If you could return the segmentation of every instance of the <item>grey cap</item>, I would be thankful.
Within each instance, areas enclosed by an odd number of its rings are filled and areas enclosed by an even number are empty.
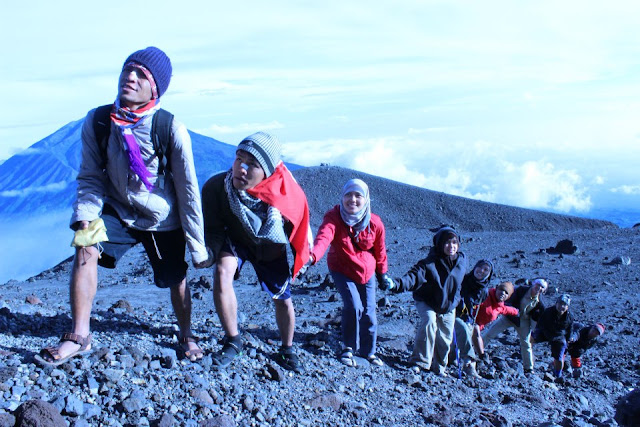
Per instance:
[[[261,166],[265,173],[266,177],[269,177],[274,171],[281,158],[281,145],[279,141],[276,137],[264,132],[257,132],[243,139],[238,146],[237,149],[246,151],[254,156]]]
[[[568,306],[570,305],[571,299],[569,294],[562,294],[557,298],[556,303],[562,303],[567,305]]]

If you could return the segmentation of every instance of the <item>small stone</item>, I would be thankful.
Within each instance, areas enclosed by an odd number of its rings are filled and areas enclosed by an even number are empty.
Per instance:
[[[39,305],[43,304],[42,300],[36,296],[34,295],[30,295],[26,297],[25,302],[32,305]]]
[[[177,423],[175,417],[170,413],[165,413],[162,417],[158,423],[158,427],[172,427]]]
[[[65,414],[73,417],[77,417],[84,414],[84,406],[82,401],[73,395],[66,396],[66,402],[64,410]]]
[[[246,411],[251,412],[253,411],[254,407],[254,401],[250,396],[246,396],[243,401],[243,406]]]
[[[99,386],[99,384],[93,376],[89,376],[87,379],[87,384],[89,391],[90,395],[94,395],[98,394]]]
[[[124,371],[125,370],[108,368],[103,371],[103,374],[106,380],[115,384],[124,376]]]
[[[214,403],[214,400],[209,393],[205,390],[201,388],[197,388],[190,391],[190,395],[199,402],[203,404],[210,405]]]

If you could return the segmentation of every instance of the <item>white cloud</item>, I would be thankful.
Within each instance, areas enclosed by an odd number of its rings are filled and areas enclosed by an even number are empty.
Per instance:
[[[48,185],[33,187],[28,187],[23,189],[17,190],[8,190],[0,192],[0,197],[20,197],[35,193],[56,192],[61,190],[65,188],[70,183],[65,181],[60,182],[47,184]]]
[[[327,163],[357,170],[413,185],[460,196],[515,206],[564,212],[587,212],[592,205],[588,187],[583,184],[583,179],[576,171],[557,168],[553,163],[545,161],[531,161],[515,162],[505,160],[504,151],[496,150],[494,144],[482,140],[469,146],[463,144],[443,145],[397,137],[360,140],[356,139],[294,142],[284,144],[283,150],[287,160],[307,166]]]
[[[614,188],[613,187],[610,191],[614,193],[619,193],[627,195],[640,195],[640,185],[622,185],[622,186]]]
[[[215,134],[224,134],[245,133],[250,132],[265,131],[284,128],[284,125],[276,121],[268,123],[244,123],[234,126],[220,125],[214,124],[204,129],[196,129],[195,132],[200,133],[204,135],[215,136]]]

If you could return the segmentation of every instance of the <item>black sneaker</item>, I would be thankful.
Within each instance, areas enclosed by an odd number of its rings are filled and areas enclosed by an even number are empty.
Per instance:
[[[233,338],[225,336],[222,349],[216,353],[212,357],[212,361],[213,365],[219,368],[223,368],[229,366],[234,359],[242,355],[243,348],[242,341],[239,335]]]
[[[287,348],[281,347],[277,355],[276,356],[276,360],[279,365],[288,370],[298,373],[302,373],[302,366],[300,362],[298,357],[294,351],[292,347]]]

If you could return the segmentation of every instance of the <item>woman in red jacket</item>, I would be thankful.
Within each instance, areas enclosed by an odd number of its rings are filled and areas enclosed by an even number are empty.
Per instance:
[[[385,228],[380,218],[371,212],[368,185],[361,180],[353,178],[344,185],[340,204],[326,212],[316,237],[311,255],[311,265],[320,260],[330,244],[327,262],[333,280],[341,295],[343,301],[342,320],[342,330],[343,348],[339,361],[348,366],[356,366],[354,351],[368,359],[370,363],[380,367],[384,364],[376,355],[377,324],[376,311],[376,278],[381,289],[392,289],[394,284],[387,274],[387,257],[385,243]]]
[[[514,285],[510,282],[502,282],[495,288],[489,290],[489,294],[485,301],[479,306],[472,338],[479,358],[484,360],[484,344],[480,332],[486,325],[496,320],[500,314],[516,316],[519,314],[519,310],[513,307],[507,306],[503,303],[514,293]]]

